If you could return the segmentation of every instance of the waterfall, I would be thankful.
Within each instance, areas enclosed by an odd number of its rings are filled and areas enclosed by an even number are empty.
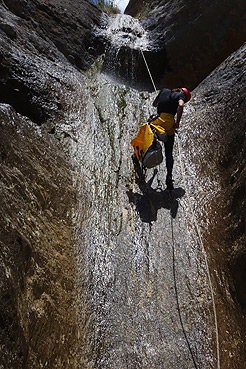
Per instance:
[[[143,28],[138,20],[128,15],[119,14],[110,18],[109,22],[106,28],[95,28],[95,32],[98,37],[102,37],[107,40],[108,46],[105,53],[103,64],[102,72],[110,76],[112,80],[127,84],[135,88],[141,89],[146,83],[142,83],[138,76],[139,72],[137,69],[139,65],[143,65],[142,69],[144,70],[143,77],[146,72],[141,52],[149,52],[151,48],[147,32]]]
[[[98,32],[109,40],[110,45],[111,49],[113,47],[119,48],[123,47],[127,47],[134,50],[145,49],[143,50],[148,50],[149,44],[148,34],[141,25],[138,20],[128,15],[119,14],[111,17],[106,29],[101,29],[97,28]]]
[[[103,72],[93,70],[82,77],[80,73],[70,74],[70,83],[73,87],[60,92],[66,97],[68,109],[55,131],[66,130],[71,138],[63,137],[62,142],[74,169],[74,185],[78,193],[77,211],[72,220],[76,231],[78,272],[77,283],[79,347],[78,354],[83,367],[112,369],[119,368],[166,368],[189,369],[193,364],[193,358],[200,366],[214,367],[213,343],[214,331],[211,298],[206,269],[196,233],[189,217],[189,204],[184,194],[181,174],[176,160],[173,173],[177,186],[176,197],[171,199],[165,191],[166,168],[164,163],[158,168],[147,172],[145,188],[140,189],[135,182],[131,155],[133,151],[130,142],[149,115],[155,111],[152,105],[155,95],[146,91],[138,91],[126,85],[118,77],[115,82],[112,77],[122,65],[126,50],[130,56],[125,59],[133,65],[126,70],[133,80],[135,75],[134,64],[141,48],[148,50],[148,38],[138,22],[127,16],[114,16],[108,28],[100,31],[108,36],[111,47],[106,51]],[[190,203],[194,206],[195,200],[191,195]],[[177,158],[177,147],[173,155]]]
[[[4,19],[1,25],[2,101],[0,105],[1,191],[1,229],[0,308],[1,368],[98,369],[165,369],[218,368],[218,351],[211,285],[214,289],[223,369],[242,369],[245,363],[243,312],[245,305],[244,282],[245,260],[244,197],[245,173],[243,133],[245,129],[245,91],[244,74],[245,46],[210,75],[192,94],[192,100],[185,106],[179,133],[179,146],[175,141],[173,174],[175,189],[170,196],[165,187],[166,163],[148,171],[140,187],[136,182],[131,156],[134,148],[129,144],[148,117],[157,110],[152,105],[155,95],[146,86],[151,83],[140,50],[146,54],[153,75],[158,80],[164,64],[152,48],[148,35],[137,20],[125,15],[114,16],[90,34],[90,23],[99,24],[100,10],[86,0],[47,3],[31,1],[23,7],[12,1],[0,6]],[[229,262],[233,267],[235,281],[230,281]],[[104,54],[94,60],[102,45],[106,45]],[[197,61],[205,53],[197,46]],[[165,15],[161,6],[153,19],[161,13],[163,22]],[[211,270],[211,282],[207,270],[207,261]],[[176,18],[177,3],[173,5]],[[78,58],[82,64],[74,64]]]

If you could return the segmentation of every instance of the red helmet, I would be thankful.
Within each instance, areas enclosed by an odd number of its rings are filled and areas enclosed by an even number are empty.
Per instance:
[[[183,90],[184,94],[185,92],[187,103],[189,101],[191,97],[191,93],[190,92],[187,88],[184,87],[180,89]]]

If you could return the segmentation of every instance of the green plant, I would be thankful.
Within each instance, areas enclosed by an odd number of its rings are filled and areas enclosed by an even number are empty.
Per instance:
[[[120,13],[120,11],[117,7],[114,2],[114,0],[91,0],[95,5],[104,12],[110,15],[111,14],[115,14]]]
[[[141,20],[142,19],[145,17],[158,6],[154,4],[153,3],[153,2],[146,0],[142,2],[142,7],[138,14],[134,17]]]

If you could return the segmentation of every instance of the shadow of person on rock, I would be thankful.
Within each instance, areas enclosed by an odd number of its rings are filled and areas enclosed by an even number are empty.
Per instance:
[[[138,184],[142,194],[138,193],[134,193],[130,190],[126,192],[130,203],[134,203],[142,221],[148,223],[150,223],[157,220],[157,213],[159,209],[163,208],[170,209],[170,214],[172,218],[176,218],[178,207],[178,203],[177,199],[182,197],[185,193],[184,189],[180,188],[176,188],[170,193],[166,188],[165,190],[153,189],[151,186],[155,176],[157,174],[157,170],[155,170],[153,175],[147,183],[143,178]]]

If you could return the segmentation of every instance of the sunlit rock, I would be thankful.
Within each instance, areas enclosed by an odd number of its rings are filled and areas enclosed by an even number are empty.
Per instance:
[[[0,27],[1,42],[0,157],[1,167],[0,228],[1,232],[0,273],[0,329],[1,344],[0,367],[11,369],[31,368],[68,369],[162,368],[183,369],[195,368],[242,369],[245,362],[245,296],[244,292],[245,266],[245,63],[245,45],[229,57],[192,91],[192,99],[185,107],[178,141],[176,135],[174,177],[175,189],[172,196],[166,191],[164,179],[166,174],[165,162],[155,169],[147,171],[145,181],[137,185],[131,159],[132,149],[130,142],[140,127],[155,110],[152,105],[155,94],[128,87],[135,78],[136,65],[140,76],[142,68],[132,62],[132,79],[117,70],[122,67],[114,53],[118,46],[129,50],[124,59],[126,64],[142,48],[148,49],[152,39],[141,24],[130,18],[118,17],[119,22],[103,16],[104,25],[98,22],[99,10],[88,2],[42,1],[26,3],[8,0],[1,7],[1,20],[16,32],[16,36]],[[81,47],[72,52],[79,33],[64,37],[70,25],[82,27],[79,19],[88,26],[85,39],[78,44],[91,55],[85,57],[86,73],[75,61]],[[115,72],[109,74],[105,67],[111,61]],[[83,6],[86,11],[76,13]],[[95,53],[89,53],[93,44]],[[151,72],[156,70],[150,62]],[[172,34],[167,32],[166,37],[171,38]],[[66,19],[60,17],[65,12]]]

